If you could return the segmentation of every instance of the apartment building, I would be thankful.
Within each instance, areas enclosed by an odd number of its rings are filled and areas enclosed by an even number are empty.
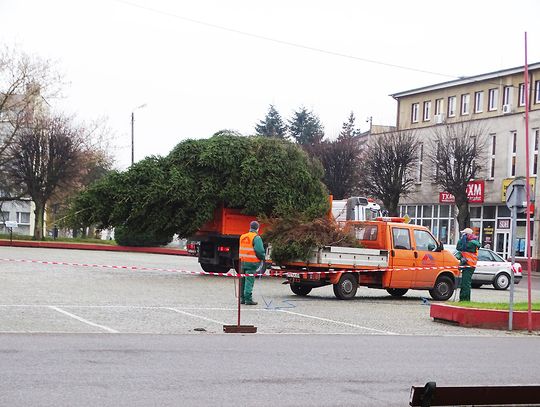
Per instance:
[[[540,194],[536,182],[538,175],[538,158],[540,138],[540,63],[529,65],[529,89],[525,89],[523,66],[455,80],[392,94],[397,103],[397,130],[414,130],[422,144],[418,152],[419,163],[415,173],[416,181],[414,192],[400,201],[401,216],[407,214],[415,223],[428,226],[443,243],[455,244],[459,234],[456,218],[457,210],[450,195],[440,191],[432,181],[433,168],[428,165],[430,153],[429,140],[433,139],[437,126],[465,122],[473,123],[483,130],[487,139],[484,165],[485,169],[479,178],[469,183],[469,195],[471,226],[479,236],[483,245],[487,245],[505,257],[510,257],[510,212],[505,204],[507,187],[514,178],[526,175],[525,108],[529,108],[529,141],[531,188],[531,198],[537,201]],[[540,269],[540,246],[539,241],[540,213],[536,208],[531,215],[531,237],[533,264],[535,270]],[[525,214],[521,214],[518,219],[517,230],[517,258],[526,256],[525,247],[526,225]],[[529,93],[529,106],[525,107],[525,92]]]
[[[0,234],[6,234],[10,232],[10,229],[4,226],[6,221],[17,222],[18,227],[13,229],[13,234],[26,235],[33,235],[35,220],[34,210],[36,205],[29,199],[21,199],[19,200],[3,202],[0,209]]]

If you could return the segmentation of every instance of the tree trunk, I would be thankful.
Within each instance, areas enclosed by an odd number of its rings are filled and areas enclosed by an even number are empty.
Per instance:
[[[398,201],[388,200],[390,201],[384,202],[383,201],[384,209],[386,209],[388,211],[388,215],[392,217],[398,217],[399,215],[398,205]]]
[[[36,207],[34,211],[35,215],[34,238],[36,240],[42,240],[43,238],[43,231],[44,215],[44,211],[45,205],[39,202],[35,202]]]
[[[467,200],[461,201],[459,202],[456,198],[456,205],[458,209],[458,213],[457,217],[459,229],[460,231],[468,227],[470,227],[470,219],[469,206]]]

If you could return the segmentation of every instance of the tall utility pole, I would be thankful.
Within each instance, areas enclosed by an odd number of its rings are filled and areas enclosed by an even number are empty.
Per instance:
[[[141,105],[134,108],[131,114],[131,165],[135,164],[134,163],[134,114],[135,110],[140,109],[146,107],[146,103]]]

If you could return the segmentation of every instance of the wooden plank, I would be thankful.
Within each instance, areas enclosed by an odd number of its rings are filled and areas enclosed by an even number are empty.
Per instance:
[[[425,386],[420,387],[412,386],[409,406],[441,406],[464,405],[519,405],[540,406],[540,385],[508,385],[506,386],[464,386],[442,387],[434,386],[430,400],[428,395],[427,400],[424,400],[424,395],[426,390]]]

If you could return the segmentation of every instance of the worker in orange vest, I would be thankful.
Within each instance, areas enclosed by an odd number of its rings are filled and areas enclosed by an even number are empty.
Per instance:
[[[250,224],[250,231],[240,236],[239,256],[242,266],[242,274],[255,274],[261,267],[265,258],[265,252],[262,239],[258,234],[260,224],[256,221],[252,221]],[[252,294],[255,278],[256,277],[246,277],[241,279],[240,294],[241,304],[250,305],[257,305],[257,302],[253,301]]]
[[[460,264],[462,277],[461,282],[460,297],[460,301],[470,301],[472,276],[475,270],[478,259],[478,250],[481,245],[480,244],[477,236],[475,236],[471,228],[466,228],[460,232],[462,235],[456,246],[458,253],[457,258],[461,260]]]

